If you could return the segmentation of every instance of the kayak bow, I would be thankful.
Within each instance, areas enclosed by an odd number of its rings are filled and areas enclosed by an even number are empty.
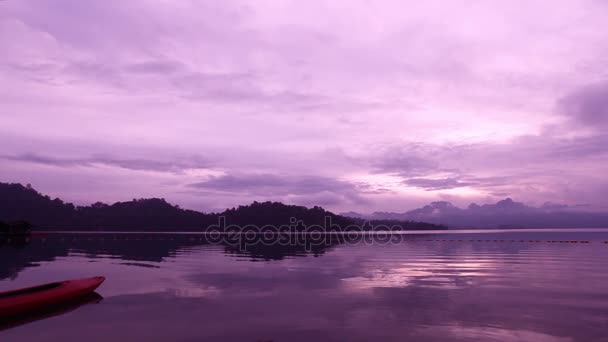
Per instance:
[[[94,291],[106,278],[98,275],[98,277],[70,280],[45,284],[33,287],[4,292],[0,292],[0,318],[15,316],[35,311],[46,309],[53,306],[76,300]]]

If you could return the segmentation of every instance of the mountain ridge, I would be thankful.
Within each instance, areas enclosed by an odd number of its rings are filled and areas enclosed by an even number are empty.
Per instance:
[[[350,225],[362,226],[364,220],[338,215],[317,206],[310,208],[294,205],[289,205],[278,202],[254,202],[248,205],[230,208],[218,213],[204,213],[192,210],[183,209],[160,198],[135,199],[131,201],[108,204],[97,202],[89,206],[78,206],[64,202],[58,198],[53,199],[40,193],[29,185],[25,186],[17,183],[0,183],[0,221],[29,221],[37,230],[85,230],[168,231],[203,231],[217,226],[220,231],[227,227],[219,227],[223,216],[226,226],[235,225],[242,227],[250,225],[260,228],[267,225],[277,227],[291,226],[293,218],[309,227],[314,226],[327,229],[327,217],[335,225],[345,228]],[[401,229],[413,230],[444,229],[447,227],[422,222],[381,220],[378,224],[398,225]]]
[[[581,205],[570,206],[546,202],[540,207],[531,207],[508,197],[493,204],[481,204],[471,203],[465,208],[458,207],[447,201],[437,201],[416,209],[403,212],[375,212],[367,215],[354,212],[346,212],[341,215],[363,219],[371,219],[418,220],[438,224],[445,224],[454,228],[501,228],[505,227],[514,228],[608,228],[608,212],[590,212],[580,211]]]

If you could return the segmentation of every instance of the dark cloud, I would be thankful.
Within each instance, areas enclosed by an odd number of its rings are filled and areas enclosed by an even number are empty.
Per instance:
[[[194,157],[190,158],[186,161],[166,161],[146,159],[126,159],[103,156],[96,156],[88,158],[57,158],[28,153],[26,154],[7,156],[0,156],[1,159],[63,167],[71,167],[78,166],[91,167],[100,164],[132,170],[143,171],[174,172],[179,173],[187,169],[204,168],[209,167],[209,163],[203,160],[199,157]]]
[[[218,102],[232,104],[252,103],[258,105],[266,105],[281,108],[293,108],[304,111],[323,109],[354,108],[361,106],[368,108],[375,105],[355,100],[341,100],[318,94],[292,91],[282,91],[270,92],[265,90],[260,79],[253,74],[243,73],[216,73],[188,72],[175,77],[171,80],[172,86],[179,90],[184,98],[193,101]]]
[[[511,184],[517,179],[521,179],[532,175],[524,172],[519,172],[519,173],[501,176],[481,177],[466,175],[459,179],[465,183],[467,182],[476,184],[476,187],[483,188],[491,188],[503,186]]]
[[[202,182],[191,184],[192,187],[198,188],[211,189],[223,191],[246,191],[267,188],[273,188],[278,189],[286,187],[289,184],[286,180],[275,175],[267,174],[253,174],[251,175],[245,175],[237,176],[233,175],[213,176],[207,180]]]
[[[46,63],[12,63],[1,67],[8,71],[16,73],[38,83],[56,84],[69,83],[93,83],[102,84],[108,87],[136,91],[154,89],[177,94],[183,99],[194,102],[203,102],[229,104],[237,106],[245,104],[254,104],[258,106],[267,106],[280,109],[293,109],[303,112],[322,110],[331,111],[359,111],[380,106],[381,104],[357,99],[343,99],[319,94],[287,90],[267,91],[260,77],[251,73],[237,72],[203,72],[192,69],[178,61],[163,59],[151,59],[145,62],[126,64],[121,64],[117,61],[92,59],[66,62],[60,65]],[[161,76],[142,85],[140,76]]]
[[[546,158],[575,159],[580,159],[584,157],[588,157],[599,156],[608,154],[608,134],[601,133],[592,135],[573,138],[551,139],[546,141],[540,148],[544,150],[543,153]]]
[[[65,78],[68,82],[72,83],[89,82],[102,84],[118,88],[127,88],[127,81],[118,68],[108,61],[102,61],[90,60],[88,61],[81,61],[66,63],[60,71],[56,73],[54,77],[57,79]]]
[[[2,158],[6,160],[26,162],[56,166],[65,167],[72,166],[85,165],[84,160],[74,159],[64,159],[54,158],[32,154],[21,154],[23,155],[9,156],[2,156]]]
[[[608,124],[608,82],[604,82],[581,88],[563,98],[558,103],[563,114],[571,118],[576,122],[589,127],[596,127],[599,125],[604,126]]]
[[[214,73],[210,73],[195,71],[191,71],[189,72],[180,74],[171,80],[172,84],[177,88],[182,89],[198,89],[205,90],[209,88],[211,89],[225,87],[235,88],[234,87],[254,88],[254,79],[253,75],[245,73],[222,73],[218,72]]]
[[[272,174],[249,174],[235,175],[229,174],[220,176],[213,176],[202,182],[191,184],[192,187],[206,189],[211,189],[221,191],[255,191],[263,192],[267,191],[277,195],[302,194],[312,194],[325,191],[332,192],[351,192],[358,189],[357,185],[347,182],[331,178],[319,176],[313,176],[283,177]]]
[[[436,153],[432,152],[438,148],[430,144],[414,143],[410,143],[397,147],[391,147],[380,152],[376,157],[372,158],[371,164],[374,172],[379,173],[391,173],[400,175],[404,177],[410,177],[428,174],[429,172],[438,171],[440,167],[439,163],[431,158]]]
[[[146,62],[138,63],[131,64],[124,67],[124,70],[128,72],[144,74],[167,74],[171,73],[176,72],[184,68],[184,67],[181,63],[174,61],[151,60]]]
[[[223,192],[240,193],[258,196],[296,196],[296,202],[305,204],[313,201],[317,203],[332,204],[346,201],[359,203],[364,202],[360,195],[370,189],[365,185],[322,176],[283,176],[272,174],[228,174],[220,176],[212,176],[202,182],[190,184],[192,188]]]
[[[345,204],[350,204],[354,203],[359,204],[368,204],[372,201],[356,195],[348,194],[346,196],[342,194],[330,192],[324,192],[319,194],[307,195],[303,195],[297,196],[292,198],[292,203],[308,207],[317,206],[328,207],[335,206],[339,206]]]
[[[257,101],[266,97],[266,95],[257,85],[255,79],[252,75],[240,73],[216,73],[190,72],[176,77],[171,80],[172,86],[179,90],[184,98],[194,101],[233,102],[235,103]]]
[[[441,190],[452,189],[461,187],[474,186],[480,184],[477,182],[467,181],[463,181],[459,179],[455,178],[429,179],[430,178],[409,178],[411,179],[406,179],[402,182],[407,185],[425,189],[426,190]]]
[[[20,74],[24,76],[29,80],[39,83],[50,84],[55,84],[55,75],[57,71],[57,65],[50,63],[42,62],[26,63],[23,62],[19,63],[4,63],[0,67],[2,69],[6,72],[16,73]]]

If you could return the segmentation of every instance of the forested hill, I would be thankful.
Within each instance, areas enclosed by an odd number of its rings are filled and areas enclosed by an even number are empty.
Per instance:
[[[326,217],[330,217],[332,224],[345,228],[349,225],[362,225],[364,220],[337,215],[318,207],[309,208],[275,202],[255,202],[249,205],[228,209],[220,213],[204,213],[192,210],[187,210],[171,204],[160,198],[142,199],[135,199],[131,201],[108,204],[98,202],[89,206],[78,206],[41,194],[30,186],[18,184],[0,183],[0,221],[8,222],[22,220],[30,222],[36,230],[114,230],[137,231],[202,231],[213,225],[217,225],[220,217],[225,217],[226,225],[254,225],[260,227],[266,225],[283,226],[291,224],[292,217],[302,221],[307,226],[314,225],[325,226]],[[410,221],[385,221],[376,223],[372,221],[372,224],[383,224],[398,225],[403,229],[445,229],[444,226]]]

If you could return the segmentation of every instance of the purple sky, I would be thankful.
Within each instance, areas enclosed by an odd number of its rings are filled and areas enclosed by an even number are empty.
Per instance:
[[[602,0],[408,1],[269,1],[9,0],[0,2],[0,181],[29,183],[42,192],[81,204],[155,196],[189,208],[210,210],[264,199],[307,205],[321,205],[334,211],[404,211],[435,200],[448,200],[458,205],[491,202],[508,196],[531,205],[544,203],[589,204],[590,208],[607,209],[608,164],[608,2]]]

